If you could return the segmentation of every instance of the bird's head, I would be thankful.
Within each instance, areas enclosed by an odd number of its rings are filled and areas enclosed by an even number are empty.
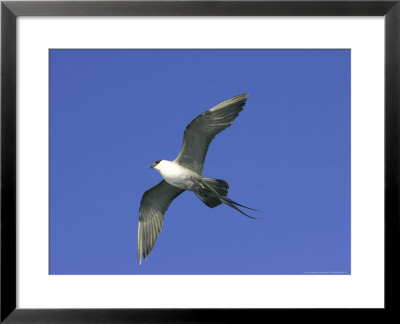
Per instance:
[[[151,165],[148,167],[153,168],[157,169],[157,167],[162,160],[158,160],[156,161]]]

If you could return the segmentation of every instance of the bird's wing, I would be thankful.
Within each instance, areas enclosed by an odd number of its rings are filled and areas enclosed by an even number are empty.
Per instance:
[[[183,144],[180,152],[175,161],[179,164],[201,175],[205,159],[209,145],[216,135],[229,126],[242,110],[246,102],[248,94],[243,94],[234,97],[223,102],[198,116],[188,124],[184,132]]]
[[[162,228],[164,215],[170,204],[176,197],[185,190],[172,186],[163,180],[160,183],[146,191],[143,195],[140,206],[139,214],[138,233],[138,259],[140,264],[143,256],[144,260],[149,255]]]

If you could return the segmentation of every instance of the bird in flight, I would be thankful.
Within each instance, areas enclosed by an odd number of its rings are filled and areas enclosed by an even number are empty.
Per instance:
[[[184,132],[183,143],[180,153],[174,161],[160,160],[153,163],[150,167],[157,170],[163,178],[161,182],[144,193],[140,203],[138,230],[138,258],[139,264],[149,255],[162,228],[164,215],[169,206],[174,199],[186,190],[193,191],[203,203],[212,208],[224,203],[246,216],[254,219],[255,217],[250,216],[237,207],[255,210],[240,204],[227,197],[229,185],[225,180],[203,177],[202,172],[203,166],[209,145],[216,135],[228,127],[243,109],[247,99],[248,94],[242,94],[229,99],[201,114],[189,123]]]

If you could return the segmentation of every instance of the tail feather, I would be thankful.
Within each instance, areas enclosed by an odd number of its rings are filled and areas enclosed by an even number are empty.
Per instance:
[[[225,197],[220,197],[221,201],[230,207],[236,210],[242,214],[252,219],[259,219],[261,218],[254,217],[247,214],[237,207],[236,205],[241,206],[248,209],[255,210],[241,205],[237,203],[236,203],[230,199]]]
[[[200,192],[196,192],[196,194],[207,206],[212,208],[217,206],[223,203],[236,210],[242,214],[250,218],[255,219],[260,219],[247,214],[236,206],[259,212],[258,210],[242,205],[234,201],[227,197],[229,185],[226,181],[219,179],[207,178],[203,178],[201,184],[203,188]]]
[[[210,195],[206,193],[202,192],[195,192],[195,193],[201,201],[208,206],[208,207],[213,208],[221,204],[222,202],[219,198],[214,195]]]
[[[205,182],[208,186],[212,187],[219,195],[223,196],[227,196],[229,187],[228,183],[224,180],[220,179],[208,178],[203,178],[203,183]]]
[[[231,203],[237,206],[241,206],[240,207],[255,211],[260,212],[262,211],[255,209],[245,206],[234,201],[227,197],[223,197]]]

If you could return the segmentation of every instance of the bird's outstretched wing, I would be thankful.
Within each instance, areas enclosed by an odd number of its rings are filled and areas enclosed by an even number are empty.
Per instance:
[[[143,195],[140,206],[139,214],[138,233],[138,257],[139,263],[141,265],[142,255],[144,259],[149,255],[162,228],[164,215],[170,204],[176,197],[184,191],[167,183],[164,179],[160,183],[146,191]]]
[[[243,94],[234,97],[223,102],[203,113],[190,122],[184,132],[183,144],[180,152],[175,161],[179,164],[201,175],[205,159],[209,145],[216,135],[229,126],[242,110],[246,102],[248,94]]]

